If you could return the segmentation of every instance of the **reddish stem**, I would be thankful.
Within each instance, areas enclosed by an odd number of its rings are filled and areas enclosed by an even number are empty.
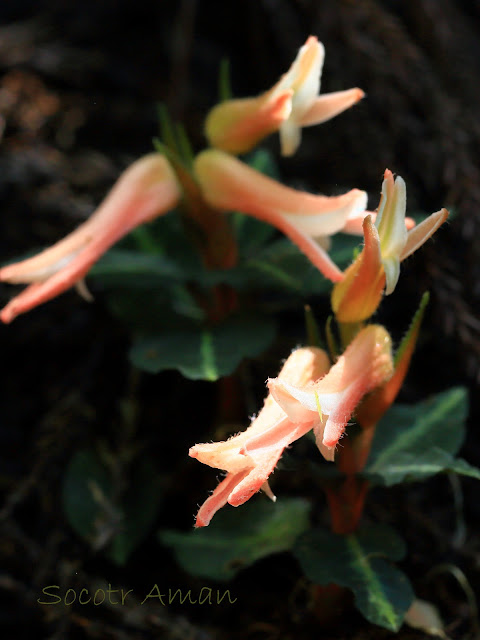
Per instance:
[[[374,429],[368,429],[361,432],[353,443],[346,437],[342,442],[343,446],[339,452],[337,464],[339,470],[346,475],[342,485],[338,488],[328,488],[326,492],[331,516],[331,522],[332,530],[338,534],[348,535],[357,529],[363,512],[365,501],[369,486],[368,481],[357,476],[366,463],[372,442]]]

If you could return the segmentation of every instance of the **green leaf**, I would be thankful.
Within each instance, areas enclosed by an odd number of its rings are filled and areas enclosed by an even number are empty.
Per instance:
[[[159,103],[157,109],[160,127],[161,140],[171,152],[179,155],[179,150],[177,144],[176,134],[174,124],[170,116],[167,106],[163,103]]]
[[[467,390],[459,387],[443,392],[415,405],[396,405],[391,408],[377,426],[371,452],[364,474],[373,482],[390,485],[407,478],[413,481],[417,478],[409,463],[416,459],[420,461],[430,449],[439,449],[453,457],[457,453],[463,441],[465,433],[464,422],[468,412]],[[436,472],[425,474],[430,462],[427,455],[424,470],[418,468],[418,480]],[[403,464],[408,472],[403,478],[400,469]]]
[[[324,348],[324,345],[320,336],[320,331],[314,314],[310,306],[311,305],[305,305],[304,309],[306,330],[307,338],[307,342],[308,346],[320,348]]]
[[[95,541],[97,531],[100,525],[99,520],[101,513],[98,496],[103,495],[110,501],[112,489],[109,473],[97,455],[91,450],[80,450],[73,456],[67,468],[63,484],[62,498],[64,511],[68,521],[77,534],[92,543]]]
[[[328,292],[331,284],[287,238],[281,238],[269,244],[245,262],[245,267],[250,273],[251,288],[258,289],[272,288],[303,295],[323,293]]]
[[[155,336],[160,333],[166,334],[171,330],[177,330],[185,326],[188,331],[196,323],[203,321],[206,313],[197,304],[188,290],[182,284],[153,292],[149,289],[134,288],[125,290],[115,290],[109,293],[107,297],[108,306],[112,314],[119,319],[140,339],[141,336]]]
[[[397,631],[402,624],[404,616],[414,599],[414,593],[406,576],[392,565],[388,560],[399,560],[404,556],[405,550],[403,540],[391,529],[383,524],[364,528],[354,535],[342,536],[321,530],[311,530],[298,539],[293,550],[307,578],[320,585],[332,583],[352,589],[355,597],[355,605],[368,620],[392,631]]]
[[[192,145],[184,125],[180,123],[176,123],[175,127],[180,155],[187,168],[192,169],[195,156]]]
[[[296,538],[308,527],[309,502],[301,499],[284,499],[274,504],[264,499],[257,499],[236,509],[226,508],[216,515],[213,521],[208,527],[184,533],[173,531],[164,531],[159,533],[159,538],[162,543],[173,548],[178,563],[187,571],[193,575],[218,580],[229,580],[242,569],[249,566],[259,559],[271,554],[290,550]]]
[[[282,291],[302,295],[324,295],[329,293],[331,289],[331,284],[292,243],[286,238],[280,238],[257,250],[250,257],[246,259],[243,266],[250,272],[250,279],[251,287],[255,289],[275,288]],[[349,237],[338,233],[332,240],[332,248],[330,254],[335,263],[341,268],[346,267],[350,262],[354,245],[358,244],[358,239]]]
[[[233,93],[231,87],[231,83],[230,62],[228,58],[222,58],[220,63],[219,76],[218,86],[219,100],[221,102],[232,99]]]
[[[120,532],[113,537],[108,553],[112,561],[121,566],[125,564],[131,554],[145,538],[154,522],[161,499],[163,482],[150,458],[144,457],[132,466],[128,488],[122,497],[121,504],[122,520],[119,528]]]
[[[329,252],[331,258],[341,269],[345,269],[353,261],[356,251],[360,249],[360,238],[354,235],[341,233],[336,233],[331,239],[331,246]]]
[[[167,280],[181,281],[185,279],[185,273],[181,267],[165,256],[148,254],[125,249],[112,249],[103,256],[92,268],[89,275],[109,285],[136,286],[143,288],[161,285]]]
[[[373,483],[389,486],[404,482],[419,481],[441,472],[453,472],[465,476],[480,479],[480,469],[474,467],[462,459],[454,457],[449,453],[437,447],[434,447],[418,454],[402,452],[396,457],[395,461],[389,463],[388,467],[380,471],[367,469],[366,474]]]
[[[259,148],[248,155],[245,159],[246,164],[257,171],[275,180],[279,180],[280,178],[279,168],[274,155],[269,150],[265,149]]]
[[[222,324],[212,327],[208,327],[193,323],[167,329],[162,334],[136,339],[130,351],[130,358],[134,365],[143,370],[153,373],[168,369],[177,369],[187,378],[213,381],[234,371],[244,357],[256,357],[271,344],[275,334],[275,327],[273,319],[258,315],[240,315],[229,318]]]
[[[161,497],[161,480],[150,460],[144,457],[138,464],[132,465],[126,490],[119,492],[114,480],[113,475],[95,451],[85,449],[77,452],[68,465],[63,485],[62,498],[64,511],[68,521],[77,534],[88,541],[95,551],[105,547],[109,558],[117,564],[124,565],[129,556],[145,537],[154,520]]]
[[[268,242],[276,233],[275,227],[260,221],[241,213],[235,212],[231,215],[232,225],[237,241],[241,260],[245,260],[252,256]]]

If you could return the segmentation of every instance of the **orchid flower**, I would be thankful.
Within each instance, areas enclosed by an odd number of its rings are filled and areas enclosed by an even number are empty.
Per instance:
[[[300,144],[302,127],[319,124],[334,117],[353,105],[364,97],[364,92],[358,88],[326,94],[319,97],[320,81],[324,58],[324,47],[315,36],[310,36],[300,49],[296,58],[290,68],[271,89],[257,97],[224,101],[212,109],[206,120],[206,135],[211,145],[224,151],[236,154],[248,152],[264,137],[279,130],[282,155],[287,156],[293,155]]]
[[[347,423],[356,407],[365,394],[386,382],[393,374],[393,364],[391,339],[385,328],[379,325],[369,325],[360,331],[324,377],[303,387],[278,378],[269,380],[268,385],[273,397],[286,413],[289,419],[300,428],[303,426],[313,428],[318,447],[327,460],[333,460],[336,445],[343,434]]]
[[[283,185],[253,169],[233,156],[218,150],[208,150],[199,154],[194,163],[194,171],[206,201],[215,208],[223,210],[238,210],[273,225],[287,235],[309,259],[326,277],[335,282],[339,281],[344,277],[339,268],[332,262],[324,248],[314,239],[331,235],[351,225],[357,229],[359,219],[365,210],[367,199],[366,192],[355,189],[342,195],[329,197],[298,191]]]
[[[227,471],[227,475],[218,485],[212,494],[201,507],[196,518],[196,527],[206,526],[217,511],[227,503],[237,506],[247,501],[253,494],[262,489],[275,500],[268,483],[268,477],[273,471],[286,446],[305,434],[311,427],[307,425],[299,426],[291,421],[269,394],[262,409],[246,431],[235,436],[224,442],[197,444],[190,449],[189,455],[212,467]],[[287,360],[278,376],[279,380],[302,386],[321,377],[328,371],[330,364],[327,354],[322,349],[312,348],[302,348],[293,352]]]
[[[386,295],[392,293],[397,283],[400,270],[400,263],[424,244],[447,219],[448,211],[444,209],[432,214],[415,227],[409,229],[408,221],[405,217],[406,205],[406,188],[403,179],[399,177],[394,181],[392,172],[386,169],[383,183],[381,199],[375,223],[370,215],[366,215],[363,222],[364,238],[364,248],[357,258],[348,268],[342,281],[336,284],[332,292],[332,307],[339,322],[346,323],[360,322],[370,317],[378,307],[384,290]]]
[[[180,198],[180,190],[175,175],[166,158],[158,154],[150,154],[133,163],[120,177],[104,201],[88,220],[56,244],[33,257],[0,269],[0,281],[29,284],[27,288],[8,303],[0,313],[0,319],[8,324],[17,316],[49,300],[75,285],[88,294],[83,284],[83,278],[91,267],[110,247],[136,227],[170,210]]]

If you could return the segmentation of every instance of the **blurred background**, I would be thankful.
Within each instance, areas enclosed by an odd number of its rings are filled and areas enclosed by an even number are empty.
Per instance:
[[[419,399],[458,383],[469,386],[472,404],[465,456],[472,464],[480,465],[478,380],[480,376],[480,6],[478,0],[264,0],[105,0],[101,1],[3,0],[0,7],[0,255],[2,262],[56,241],[90,214],[126,165],[152,149],[152,138],[158,134],[157,104],[165,103],[174,119],[182,121],[196,149],[206,146],[201,127],[207,111],[217,100],[220,61],[227,57],[235,96],[256,95],[271,86],[288,67],[309,33],[317,35],[326,47],[322,92],[361,87],[368,95],[359,105],[326,124],[307,130],[295,158],[278,161],[284,183],[332,195],[354,187],[369,191],[369,208],[377,207],[383,170],[388,167],[407,181],[409,214],[428,214],[445,206],[452,211],[451,221],[404,267],[399,288],[382,311],[382,320],[399,336],[408,323],[424,290],[432,293],[421,342],[402,399]],[[212,483],[185,458],[188,447],[207,431],[217,392],[213,384],[187,382],[178,374],[140,375],[127,364],[128,332],[112,319],[99,290],[94,304],[87,304],[72,291],[0,328],[3,377],[1,388],[0,477],[4,505],[0,511],[0,588],[8,605],[0,609],[0,623],[12,637],[87,638],[259,638],[310,637],[312,627],[273,600],[266,570],[240,578],[235,591],[247,594],[255,577],[256,588],[231,610],[149,612],[145,607],[135,615],[127,608],[94,614],[41,609],[35,601],[43,584],[69,584],[76,571],[90,584],[99,577],[116,584],[154,584],[162,574],[172,584],[188,584],[188,580],[151,536],[124,568],[115,567],[76,537],[63,516],[59,498],[67,460],[100,433],[109,443],[129,439],[128,426],[134,420],[137,441],[148,445],[165,475],[176,480],[178,494],[170,486],[159,518],[186,526]],[[400,513],[413,512],[411,540],[418,575],[430,563],[451,560],[477,569],[470,578],[479,585],[478,486],[465,482],[462,491],[469,546],[454,558],[445,558],[442,537],[456,516],[441,509],[453,499],[445,480],[435,480],[420,492],[417,503],[409,493],[394,494]],[[260,375],[253,405],[260,406],[264,379],[276,371],[283,349],[278,345],[255,370]],[[449,614],[454,618],[463,598],[456,592],[451,597]],[[286,563],[283,578],[286,599],[293,569]],[[2,284],[0,295],[2,306],[11,298],[12,288]],[[278,155],[278,141],[274,136],[265,145]],[[422,522],[419,514],[431,505],[430,522]],[[195,398],[195,421],[184,397]],[[264,597],[265,608],[260,615],[257,603]]]

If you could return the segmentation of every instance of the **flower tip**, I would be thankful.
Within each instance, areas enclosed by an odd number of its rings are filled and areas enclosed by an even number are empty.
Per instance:
[[[197,445],[193,445],[195,446],[190,447],[188,456],[196,459],[197,457],[198,459],[199,454],[198,450]]]
[[[414,219],[409,217],[406,217],[405,219],[405,223],[407,230],[409,230],[416,226],[416,223]]]
[[[194,528],[201,528],[203,527],[208,526],[209,522],[202,519],[201,517],[197,516],[194,524]]]
[[[340,434],[339,432],[339,437],[334,436],[330,432],[328,439],[324,438],[322,443],[330,452],[331,450],[334,455],[335,446],[337,445],[340,438],[343,433],[344,429],[342,424],[339,428]],[[333,455],[332,457],[332,462],[333,460]]]
[[[306,55],[307,51],[311,51],[313,55],[314,50],[318,50],[314,52],[322,56],[324,55],[325,49],[323,43],[319,41],[317,36],[310,35],[307,39],[303,45],[300,50],[301,54]]]
[[[14,320],[17,314],[11,309],[9,309],[9,305],[7,305],[0,313],[0,321],[5,324],[10,324],[12,320]]]
[[[371,212],[365,212],[368,214],[364,217],[362,225],[365,236],[369,231],[371,231],[374,225],[373,222],[373,217]]]
[[[384,180],[388,181],[392,181],[394,179],[392,171],[387,168],[386,168],[384,172]]]
[[[358,102],[364,98],[366,97],[366,93],[361,89],[357,87],[355,89],[354,87],[356,103],[357,102]]]

